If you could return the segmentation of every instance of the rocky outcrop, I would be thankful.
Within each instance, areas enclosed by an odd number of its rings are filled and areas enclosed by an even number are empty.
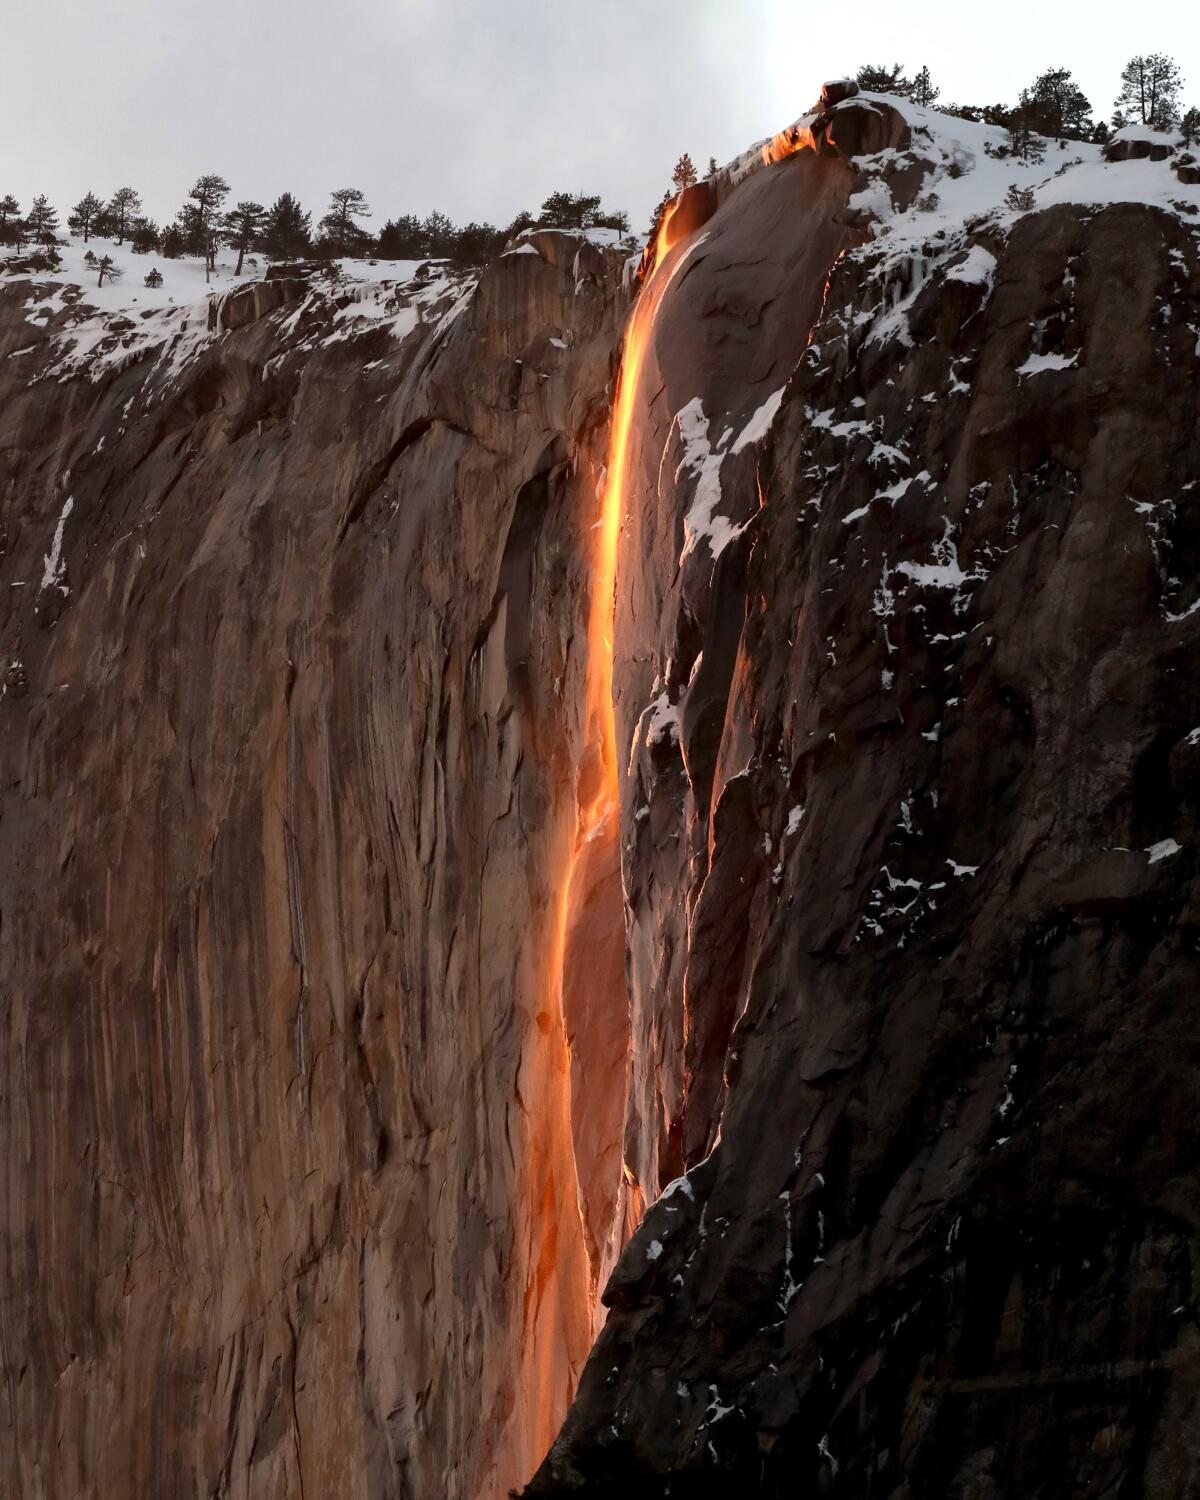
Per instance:
[[[1192,1053],[1200,723],[1195,335],[1200,253],[1185,219],[1137,204],[1056,208],[895,249],[887,237],[838,258],[837,179],[811,156],[771,169],[789,183],[764,276],[785,275],[807,256],[836,263],[821,306],[808,274],[747,306],[722,238],[695,244],[660,309],[659,368],[645,380],[646,446],[617,637],[625,723],[636,724],[625,789],[635,1050],[644,1060],[634,1147],[651,1206],[604,1293],[610,1310],[567,1423],[530,1494],[756,1495],[1185,1496],[1196,1490],[1198,1184],[1190,1146],[1200,1095]],[[754,401],[786,381],[763,454],[737,453]],[[721,347],[721,358],[675,352],[684,329]],[[734,376],[740,343],[719,318],[734,305],[749,357]],[[792,376],[789,358],[813,323],[812,341]]]
[[[1196,1487],[1196,1088],[1192,1058],[1200,724],[1196,338],[1200,201],[1167,160],[1014,162],[985,128],[835,85],[812,113],[690,191],[663,215],[627,325],[635,262],[574,235],[532,235],[471,283],[435,268],[400,284],[296,265],[201,305],[95,314],[31,262],[0,281],[0,1008],[2,1469],[14,1494],[489,1500],[529,1481],[529,1494],[956,1496],[1189,1495]],[[595,693],[615,707],[615,769]]]
[[[4,1171],[0,1319],[6,1385],[0,1463],[13,1496],[498,1496],[533,1472],[560,1421],[592,1336],[561,1023],[547,965],[581,737],[582,634],[611,368],[625,303],[621,256],[545,234],[493,265],[476,289],[397,287],[365,325],[345,288],[296,273],[225,298],[211,320],[174,311],[155,350],[56,310],[44,329],[25,321],[30,283],[10,277],[0,315],[0,493],[3,497],[0,881]]]

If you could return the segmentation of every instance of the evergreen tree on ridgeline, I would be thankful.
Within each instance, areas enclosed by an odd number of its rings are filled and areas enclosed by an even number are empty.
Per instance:
[[[59,226],[56,210],[50,205],[45,195],[39,195],[33,201],[26,223],[26,228],[30,237],[34,242],[50,246],[56,243]]]
[[[215,259],[222,219],[222,207],[230,189],[229,184],[217,174],[207,174],[197,179],[188,195],[188,200],[178,212],[177,219],[188,254],[204,255],[206,264],[206,278],[215,268]]]
[[[142,211],[141,196],[131,187],[125,186],[117,189],[107,206],[113,234],[118,244],[122,244],[135,219]]]
[[[500,252],[505,242],[505,233],[489,223],[471,222],[457,230],[451,254],[452,261],[458,266],[471,267],[484,265]]]
[[[581,230],[592,226],[599,211],[601,200],[599,195],[574,194],[560,191],[551,194],[544,200],[538,222],[543,227]]]
[[[167,259],[176,259],[186,253],[187,245],[186,237],[181,228],[176,223],[166,226],[161,235],[159,249],[163,257]]]
[[[88,192],[72,209],[68,218],[68,226],[72,232],[82,234],[85,246],[104,207],[102,200],[92,192]]]
[[[130,233],[130,243],[132,252],[139,255],[149,253],[159,248],[161,238],[159,229],[154,221],[140,216],[133,223]]]
[[[526,231],[535,227],[537,223],[536,217],[528,211],[523,209],[518,213],[507,227],[505,231],[506,240],[515,239]]]
[[[689,153],[685,152],[678,160],[672,172],[672,183],[677,194],[696,184],[698,179],[695,167]]]
[[[1114,124],[1141,124],[1160,131],[1170,131],[1179,119],[1179,102],[1184,80],[1180,69],[1172,58],[1164,54],[1154,53],[1134,56],[1122,71],[1122,87],[1114,107]]]
[[[16,243],[19,247],[21,230],[20,209],[18,200],[11,194],[0,195],[0,244]]]
[[[438,259],[449,258],[454,250],[457,231],[449,217],[437,211],[433,211],[424,222],[422,228],[425,239],[427,256]]]
[[[929,70],[927,66],[923,66],[914,77],[909,88],[908,97],[916,104],[924,108],[931,108],[940,96],[940,89],[933,84]]]
[[[299,260],[309,252],[311,244],[311,214],[304,212],[296,198],[289,192],[283,192],[266,213],[260,238],[261,249],[272,260]]]
[[[1183,115],[1180,121],[1179,128],[1183,138],[1183,142],[1186,147],[1190,147],[1200,139],[1200,110],[1194,107],[1188,109]]]
[[[905,77],[901,63],[890,65],[865,65],[859,68],[856,75],[856,81],[861,89],[869,92],[891,94],[907,97],[912,88],[912,81]]]
[[[1031,128],[1041,134],[1058,139],[1092,140],[1095,130],[1090,103],[1073,79],[1070,70],[1055,67],[1041,74],[1028,91],[1028,105]]]
[[[344,187],[331,192],[329,209],[319,224],[328,252],[335,256],[352,256],[364,253],[369,246],[369,235],[356,220],[371,217],[372,211],[362,191],[356,188]]]
[[[263,204],[250,200],[242,200],[224,217],[224,232],[231,246],[237,249],[238,257],[234,275],[240,277],[247,250],[256,244],[261,233],[267,211]]]
[[[407,214],[385,222],[376,246],[376,253],[380,258],[392,260],[421,260],[428,255],[428,243],[422,223],[415,215]]]

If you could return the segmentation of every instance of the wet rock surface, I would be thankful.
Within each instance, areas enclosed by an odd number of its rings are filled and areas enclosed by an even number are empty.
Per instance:
[[[669,630],[686,612],[658,609],[682,691],[678,738],[661,734],[636,757],[630,785],[647,808],[627,855],[634,1017],[651,993],[656,1018],[678,1005],[679,1062],[659,1092],[659,1178],[686,1171],[651,1207],[605,1292],[610,1312],[564,1430],[529,1494],[728,1495],[730,1483],[762,1495],[995,1496],[1190,1495],[1200,1483],[1195,1427],[1200,1357],[1196,1301],[1197,933],[1196,814],[1200,767],[1197,578],[1198,411],[1192,314],[1200,288],[1197,237],[1174,216],[1134,204],[1048,210],[938,259],[897,266],[869,248],[841,260],[756,469],[761,507],[709,568],[702,630]],[[706,292],[703,246],[677,299]],[[667,592],[647,567],[642,588],[656,607]],[[670,960],[644,979],[640,952]]]
[[[643,299],[653,298],[630,445],[613,637],[620,814],[580,828],[597,773],[585,698],[592,567],[618,345],[632,290],[624,257],[568,235],[539,234],[479,279],[366,291],[296,265],[190,313],[113,320],[63,352],[78,296],[28,298],[36,265],[0,283],[0,1118],[3,1128],[0,1455],[15,1494],[490,1500],[530,1479],[529,1494],[944,1496],[1191,1495],[1200,1483],[1197,1419],[1197,805],[1200,800],[1200,447],[1196,365],[1200,254],[1180,208],[1071,205],[872,239],[880,215],[925,212],[981,163],[880,99],[831,85],[815,112],[691,193]]]

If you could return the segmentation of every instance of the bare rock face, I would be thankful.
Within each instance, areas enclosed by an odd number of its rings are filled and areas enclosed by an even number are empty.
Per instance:
[[[123,352],[128,329],[108,327],[95,369],[57,379],[63,320],[33,330],[21,314],[30,283],[10,280],[0,312],[0,493],[3,497],[0,881],[4,1163],[2,1295],[6,1381],[0,1466],[14,1495],[499,1496],[533,1472],[561,1420],[593,1333],[571,1132],[568,1066],[557,992],[547,969],[574,812],[589,561],[613,355],[624,310],[622,257],[548,233],[492,266],[470,298],[453,287],[396,323],[352,325],[352,297],[293,273],[226,298],[194,354]],[[608,1132],[620,1141],[621,1083]]]
[[[1162,172],[1146,203],[1120,202],[1096,151],[1083,208],[1051,170],[1038,212],[939,209],[996,158],[941,134],[932,115],[836,84],[806,117],[684,195],[663,216],[632,312],[625,257],[568,235],[535,234],[469,285],[439,273],[381,290],[292,266],[209,305],[81,322],[78,294],[48,295],[33,262],[0,281],[0,1115],[3,1144],[0,1469],[15,1494],[493,1500],[526,1483],[529,1495],[994,1497],[1191,1496],[1200,1485],[1197,1451],[1196,818],[1200,797],[1200,411],[1196,376],[1200,257],[1176,163],[1123,160],[1113,173]]]
[[[841,256],[845,169],[818,154],[783,162],[755,179],[739,222],[688,242],[661,306],[643,395],[649,415],[619,611],[617,682],[631,741],[624,814],[636,1091],[627,1144],[651,1206],[604,1292],[610,1310],[565,1427],[529,1493],[664,1496],[820,1494],[977,1497],[1192,1494],[1196,1489],[1198,1172],[1196,789],[1200,788],[1200,458],[1194,310],[1200,290],[1198,238],[1179,216],[1130,202],[1098,210],[1065,205],[896,256],[884,241]],[[752,409],[775,389],[780,412],[754,463]]]

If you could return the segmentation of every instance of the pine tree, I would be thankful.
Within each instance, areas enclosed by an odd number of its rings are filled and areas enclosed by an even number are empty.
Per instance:
[[[311,214],[304,212],[296,198],[290,192],[283,192],[267,212],[260,241],[265,254],[273,260],[287,260],[300,258],[309,252],[311,233]]]
[[[197,179],[177,217],[189,253],[204,256],[206,264],[206,280],[215,267],[216,248],[218,244],[222,205],[230,190],[228,183],[217,174],[207,174]]]
[[[860,88],[869,92],[908,96],[913,86],[912,82],[904,76],[901,64],[897,63],[889,67],[885,65],[865,65],[857,71],[856,80]]]
[[[161,272],[156,268],[152,268],[143,280],[146,287],[155,288],[160,287],[163,283],[163,278]]]
[[[1038,77],[1029,91],[1032,128],[1042,134],[1060,139],[1090,140],[1094,132],[1090,103],[1074,81],[1069,69],[1049,69]]]
[[[142,211],[142,204],[140,196],[133,188],[126,186],[118,189],[113,195],[108,204],[108,211],[111,217],[117,243],[122,244],[133,221]]]
[[[1188,109],[1182,116],[1179,126],[1185,147],[1191,147],[1200,137],[1200,109],[1194,108]]]
[[[672,181],[677,194],[696,184],[698,179],[695,167],[689,154],[685,152],[676,163],[672,175]]]
[[[1022,188],[1013,183],[1007,190],[1005,199],[1006,205],[1012,210],[1023,213],[1031,211],[1035,206],[1035,195],[1033,189],[1029,187]]]
[[[536,226],[536,218],[528,210],[522,209],[514,218],[506,228],[506,238],[511,239]]]
[[[111,283],[120,280],[124,273],[121,269],[116,266],[110,256],[104,255],[96,261],[95,266],[98,272],[98,287],[102,287],[106,279]]]
[[[710,156],[708,167],[708,177],[715,177],[719,170],[718,164],[715,156]]]
[[[130,243],[133,254],[145,254],[158,249],[160,242],[160,233],[157,224],[152,220],[140,217],[133,222],[130,233]]]
[[[85,246],[94,230],[95,222],[103,210],[103,203],[94,193],[88,192],[72,209],[68,219],[68,226],[74,233],[82,233]]]
[[[166,259],[176,259],[185,253],[187,246],[186,237],[177,224],[171,224],[163,231],[160,243],[160,252]]]
[[[574,194],[560,191],[551,194],[543,201],[538,223],[547,227],[580,230],[591,227],[599,210],[601,199],[598,195]]]
[[[26,224],[30,238],[36,243],[48,245],[55,245],[59,226],[56,210],[50,205],[45,195],[40,195],[34,199]]]
[[[381,258],[395,260],[422,260],[428,253],[428,244],[422,224],[414,215],[408,214],[386,222],[380,234],[375,251]]]
[[[21,227],[19,202],[12,194],[0,195],[0,243],[16,243],[19,248]]]
[[[1119,114],[1123,122],[1140,123],[1155,130],[1166,131],[1173,127],[1179,117],[1179,98],[1183,83],[1182,71],[1170,56],[1155,53],[1132,57],[1122,73],[1122,88],[1115,105],[1114,122]]]
[[[604,211],[595,213],[593,221],[595,227],[614,230],[623,236],[630,233],[630,221],[627,213],[623,211]]]
[[[491,224],[472,222],[457,231],[450,257],[456,265],[467,267],[484,265],[500,252],[504,243],[504,234]]]
[[[370,238],[356,219],[371,217],[372,211],[360,189],[346,187],[331,192],[329,209],[318,225],[327,241],[330,252],[336,256],[352,255],[366,249]]]
[[[1025,88],[1020,94],[1017,106],[1007,115],[1006,124],[1009,135],[1011,153],[1026,161],[1038,162],[1043,159],[1046,144],[1035,135],[1035,124],[1038,114],[1038,109],[1031,91]]]
[[[435,258],[446,258],[452,253],[457,232],[451,220],[444,214],[434,210],[423,223],[422,230],[426,246],[426,255]]]
[[[238,257],[234,275],[240,278],[246,252],[257,242],[262,230],[267,210],[263,204],[250,200],[239,201],[226,216],[224,222],[224,231],[231,245],[237,249]]]
[[[940,89],[934,86],[927,66],[923,66],[912,81],[909,96],[915,104],[927,108],[932,106],[940,95]]]

